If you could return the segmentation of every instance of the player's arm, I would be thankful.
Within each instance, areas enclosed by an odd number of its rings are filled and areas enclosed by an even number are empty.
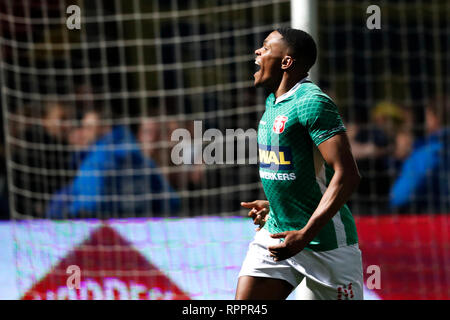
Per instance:
[[[356,190],[361,178],[355,161],[353,157],[348,139],[346,133],[340,133],[319,145],[318,147],[324,159],[334,170],[334,174],[317,208],[309,220],[307,224],[303,229],[308,238],[312,236],[311,241],[318,233],[349,199],[352,193]]]
[[[361,178],[355,161],[352,154],[348,138],[344,131],[321,143],[318,148],[326,162],[333,168],[335,172],[332,178],[315,211],[312,215],[305,227],[297,231],[289,231],[272,235],[273,238],[285,238],[285,241],[276,246],[269,247],[269,250],[276,261],[286,259],[298,253],[310,242],[316,237],[319,232],[348,200],[358,185]]]

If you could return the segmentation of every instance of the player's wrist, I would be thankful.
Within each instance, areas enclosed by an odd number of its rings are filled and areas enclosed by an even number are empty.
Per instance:
[[[312,228],[308,228],[306,225],[305,227],[299,230],[297,230],[297,232],[303,240],[307,242],[308,243],[312,241],[314,239],[318,232]]]

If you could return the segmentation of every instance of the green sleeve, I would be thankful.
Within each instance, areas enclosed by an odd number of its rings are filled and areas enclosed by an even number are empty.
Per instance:
[[[298,117],[300,122],[308,131],[308,132],[316,146],[327,140],[337,134],[346,130],[336,106],[330,98],[322,96],[310,96],[305,98],[298,104],[297,109]]]

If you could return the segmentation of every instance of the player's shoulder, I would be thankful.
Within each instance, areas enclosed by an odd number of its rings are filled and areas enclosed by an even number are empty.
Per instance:
[[[334,101],[325,93],[321,90],[319,86],[312,82],[309,82],[302,84],[301,88],[296,93],[295,98],[297,102],[296,105],[300,108],[304,107],[313,108],[320,108],[324,106],[330,106],[335,107]]]

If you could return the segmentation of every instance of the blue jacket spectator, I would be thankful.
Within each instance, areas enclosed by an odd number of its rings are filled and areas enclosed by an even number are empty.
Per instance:
[[[406,159],[402,166],[401,171],[391,190],[390,199],[391,208],[402,209],[412,212],[447,212],[450,208],[450,186],[449,182],[450,174],[450,128],[444,128],[430,135],[424,140],[416,142],[410,157]]]
[[[126,126],[116,126],[92,145],[89,151],[83,158],[74,181],[55,195],[48,206],[47,217],[60,219],[65,218],[95,217],[99,218],[123,216],[158,216],[175,214],[180,209],[180,200],[161,173],[159,173],[155,163],[151,160],[144,157],[131,131]]]

